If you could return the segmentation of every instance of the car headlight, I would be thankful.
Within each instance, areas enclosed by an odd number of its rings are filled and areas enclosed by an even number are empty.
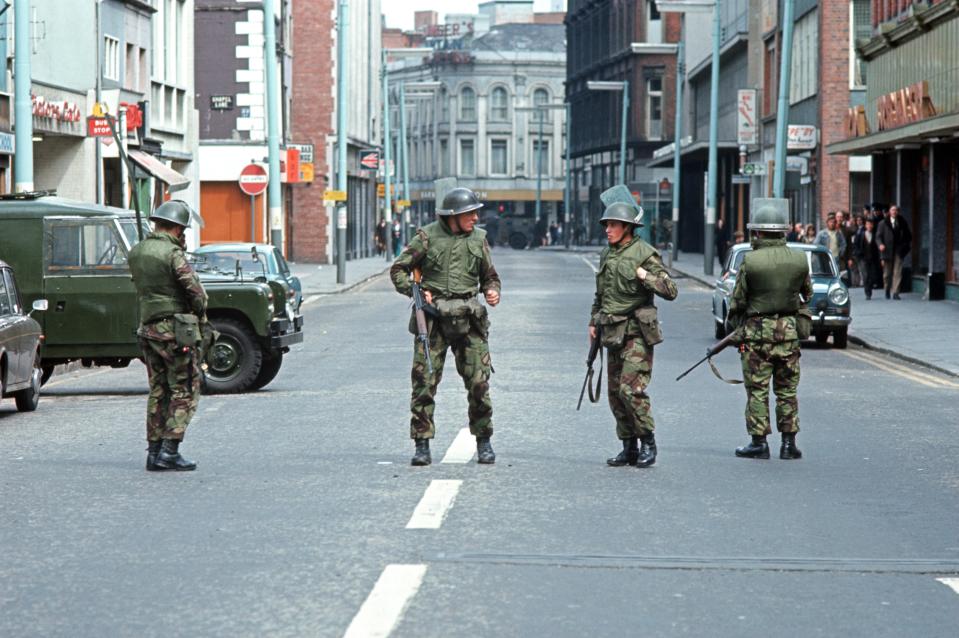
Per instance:
[[[849,296],[847,290],[840,286],[836,286],[829,291],[828,296],[829,301],[833,304],[839,306],[845,305],[849,301]]]

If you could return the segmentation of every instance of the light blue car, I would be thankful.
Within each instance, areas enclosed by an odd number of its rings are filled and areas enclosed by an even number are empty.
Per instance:
[[[813,319],[812,333],[818,345],[825,345],[831,333],[835,348],[846,348],[848,340],[848,327],[851,322],[851,304],[847,288],[840,278],[840,271],[832,254],[823,246],[790,242],[787,247],[805,253],[809,265],[813,288],[813,297],[809,304]],[[715,324],[715,337],[720,340],[726,333],[725,324],[730,300],[735,286],[736,275],[746,253],[753,249],[747,242],[732,246],[720,277],[716,280],[712,301],[712,312]]]
[[[226,274],[233,274],[238,266],[246,277],[264,276],[268,279],[280,281],[291,292],[293,309],[298,311],[303,300],[302,285],[298,277],[294,275],[279,249],[269,244],[242,242],[220,243],[204,245],[194,251],[195,255],[204,257],[209,268],[218,270]],[[260,261],[254,261],[252,252],[255,248]]]

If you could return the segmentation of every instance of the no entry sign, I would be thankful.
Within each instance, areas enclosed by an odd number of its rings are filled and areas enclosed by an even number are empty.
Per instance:
[[[249,164],[242,169],[238,180],[240,189],[246,194],[250,196],[260,195],[266,190],[269,180],[268,174],[265,168],[257,164]]]

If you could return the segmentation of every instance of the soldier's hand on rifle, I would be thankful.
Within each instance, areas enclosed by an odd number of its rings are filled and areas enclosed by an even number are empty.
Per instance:
[[[485,293],[485,297],[486,301],[491,307],[495,307],[499,303],[500,299],[500,293],[494,290],[487,290]]]
[[[423,291],[424,298],[425,302],[429,305],[432,304],[433,298],[432,293],[429,291]]]
[[[638,266],[636,270],[637,276],[641,282],[645,280],[649,272],[641,266]]]
[[[591,340],[595,340],[597,337],[597,330],[595,326],[591,325],[588,328],[589,336]]]

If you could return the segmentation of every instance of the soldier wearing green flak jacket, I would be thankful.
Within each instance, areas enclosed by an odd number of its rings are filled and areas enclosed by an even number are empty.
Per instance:
[[[433,373],[428,372],[423,346],[414,339],[410,434],[415,443],[415,453],[410,464],[420,466],[431,464],[429,440],[434,437],[434,397],[442,375],[447,349],[453,350],[457,372],[462,378],[467,392],[470,433],[476,438],[479,464],[493,464],[495,457],[490,441],[493,431],[489,381],[492,368],[488,342],[489,321],[486,308],[476,298],[481,291],[488,306],[495,307],[500,301],[501,282],[492,262],[485,231],[475,227],[482,204],[470,189],[456,187],[446,195],[437,213],[438,220],[418,230],[391,267],[390,274],[395,288],[399,293],[410,296],[412,291],[411,275],[415,269],[422,273],[421,286],[433,314],[428,315],[429,353]],[[416,334],[415,316],[410,318],[410,333]]]
[[[602,253],[596,279],[596,291],[589,324],[590,339],[595,339],[600,328],[601,342],[607,349],[608,400],[616,422],[616,432],[624,447],[618,455],[607,460],[608,465],[647,467],[656,463],[657,449],[654,434],[655,426],[646,389],[651,381],[654,346],[663,340],[654,300],[654,294],[671,301],[677,297],[678,291],[663,265],[658,252],[641,238],[634,235],[635,229],[642,225],[643,209],[624,203],[614,203],[607,207],[600,221],[604,226],[609,245]]]
[[[186,257],[184,232],[195,214],[186,202],[172,199],[159,206],[149,218],[154,224],[154,231],[132,249],[129,256],[129,263],[138,299],[141,324],[137,334],[149,378],[149,393],[146,424],[148,445],[147,471],[189,471],[196,469],[196,464],[179,454],[179,445],[197,408],[200,392],[200,374],[198,359],[201,337],[206,320],[207,294]]]
[[[789,229],[788,199],[755,199],[752,204],[752,214],[747,228],[751,231],[752,251],[746,254],[738,272],[728,314],[728,325],[739,332],[741,339],[741,356],[747,400],[745,416],[751,442],[735,450],[738,457],[765,459],[770,457],[766,436],[771,433],[769,406],[769,386],[771,381],[776,395],[776,422],[782,438],[780,459],[799,459],[803,455],[794,441],[799,428],[797,388],[800,380],[800,340],[808,336],[810,327],[807,303],[813,294],[806,254],[787,248],[785,234]]]

